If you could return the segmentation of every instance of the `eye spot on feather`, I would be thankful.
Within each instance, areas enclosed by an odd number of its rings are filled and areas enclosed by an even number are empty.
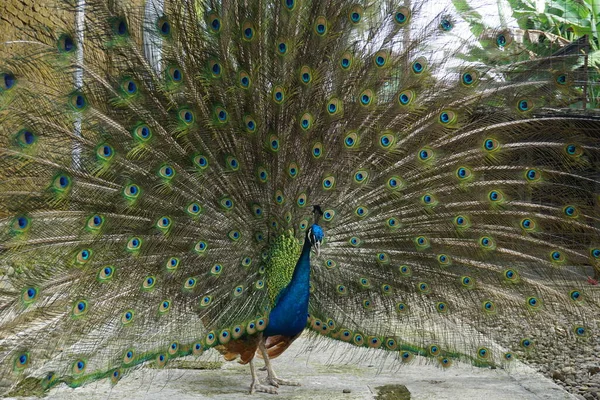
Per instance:
[[[461,82],[463,85],[468,87],[473,85],[478,82],[478,75],[476,72],[472,71],[465,71],[461,76]]]
[[[519,276],[517,272],[513,269],[508,269],[503,272],[503,277],[509,282],[517,282],[519,278]]]
[[[273,101],[277,104],[282,104],[285,100],[285,91],[283,87],[281,86],[275,86],[273,89],[272,93],[272,97]]]
[[[376,254],[376,259],[378,263],[383,264],[385,265],[390,263],[390,258],[388,254],[384,252],[383,252]]]
[[[345,295],[347,294],[347,290],[346,286],[342,285],[337,285],[336,290],[336,292],[340,295]]]
[[[464,287],[469,289],[474,287],[474,280],[472,277],[468,276],[464,276],[460,278],[461,285]]]
[[[246,21],[242,26],[242,39],[246,41],[252,41],[255,37],[255,30],[254,26],[251,21]]]
[[[344,72],[345,71],[349,70],[352,66],[353,62],[353,57],[351,53],[349,52],[345,52],[340,59],[340,66]]]
[[[421,57],[414,61],[413,62],[411,68],[413,73],[417,75],[419,75],[423,73],[426,69],[427,65],[427,61],[423,58]]]
[[[297,3],[297,1],[295,0],[282,0],[283,4],[288,11],[294,11],[296,7]]]
[[[441,352],[441,351],[440,347],[436,344],[431,344],[433,345],[428,346],[428,352],[430,356],[438,356]]]
[[[186,290],[190,290],[194,289],[197,283],[197,281],[195,278],[191,277],[190,277],[186,279],[184,283],[184,289]]]
[[[328,31],[328,24],[326,18],[321,16],[316,19],[314,26],[314,30],[317,35],[322,37],[326,35]]]
[[[353,340],[353,343],[358,346],[362,346],[364,343],[364,339],[363,335],[359,333],[355,333],[352,340]]]
[[[171,227],[172,223],[171,219],[167,216],[161,216],[157,221],[155,225],[158,229],[164,233],[167,233]]]
[[[454,224],[457,229],[465,229],[469,227],[470,227],[470,222],[469,218],[463,215],[459,215],[454,218],[453,221]]]
[[[180,263],[180,261],[179,259],[175,257],[172,257],[167,261],[166,266],[167,270],[172,271],[176,270],[178,267]]]
[[[81,375],[85,372],[86,366],[86,361],[82,359],[77,359],[72,365],[72,371],[74,375]]]
[[[214,13],[210,13],[207,19],[209,29],[211,33],[215,33],[215,34],[220,32],[222,27],[221,20],[218,14]]]
[[[527,181],[532,182],[536,182],[540,180],[541,178],[541,172],[536,169],[529,169],[525,171],[525,177]]]
[[[124,312],[121,318],[121,321],[123,325],[127,325],[133,322],[134,318],[134,311],[132,310],[128,310]]]
[[[218,60],[212,59],[208,61],[208,69],[210,73],[212,78],[217,79],[221,77],[222,73],[222,66],[221,64]]]
[[[325,190],[330,190],[334,188],[335,184],[335,177],[334,177],[330,175],[325,177],[322,182],[322,188]]]
[[[93,253],[91,249],[82,249],[77,253],[76,258],[76,263],[82,265],[86,263],[91,260],[92,256]]]
[[[349,244],[353,247],[357,247],[361,245],[362,243],[362,241],[357,237],[351,237],[349,241]]]
[[[443,125],[449,126],[455,123],[457,119],[457,117],[456,113],[452,111],[446,110],[447,111],[442,111],[439,115],[439,122]]]
[[[158,310],[160,314],[164,314],[168,312],[169,311],[171,306],[171,302],[168,300],[163,300],[160,304]]]
[[[157,21],[156,25],[158,29],[159,34],[165,38],[170,36],[171,32],[171,25],[167,19],[166,17],[162,17],[157,20]]]
[[[28,305],[36,301],[38,297],[39,291],[34,287],[29,287],[24,290],[23,290],[21,298],[26,305]]]
[[[329,100],[326,106],[327,113],[331,116],[341,116],[342,114],[342,104],[343,104],[341,100],[335,97]]]
[[[446,314],[448,311],[448,306],[446,302],[440,302],[436,303],[436,310],[441,314]]]
[[[424,282],[420,282],[418,283],[417,284],[417,289],[419,293],[424,294],[430,293],[430,288],[428,284]]]
[[[414,357],[415,356],[411,353],[407,351],[402,351],[404,352],[401,352],[400,356],[402,363],[409,363]]]
[[[182,70],[175,66],[169,66],[171,67],[167,68],[166,73],[168,79],[172,84],[176,85],[182,82],[183,78],[183,75]]]
[[[234,207],[234,203],[232,199],[228,197],[225,197],[221,199],[219,203],[221,207],[224,211],[231,211]]]
[[[533,104],[530,100],[524,99],[518,101],[518,105],[517,106],[519,111],[522,112],[526,112],[531,110],[533,105]]]
[[[527,305],[529,309],[536,310],[540,308],[541,308],[542,304],[541,300],[538,297],[532,296],[528,298],[527,299]]]
[[[69,102],[75,111],[82,111],[86,109],[88,104],[87,101],[86,97],[82,94],[78,93],[74,93],[70,98]]]
[[[408,307],[404,302],[400,302],[396,304],[395,308],[398,313],[403,314],[407,313],[408,311]]]
[[[561,251],[555,250],[550,253],[550,258],[552,262],[557,263],[562,263],[565,261],[565,257],[563,253]]]
[[[488,198],[493,204],[497,204],[502,203],[505,199],[503,193],[497,190],[493,190],[488,193]]]
[[[80,300],[76,302],[75,303],[72,309],[72,313],[73,317],[80,317],[86,314],[88,310],[88,304],[86,300]]]
[[[389,132],[385,132],[379,136],[379,145],[382,149],[387,150],[388,150],[392,149],[396,141],[395,135]]]
[[[414,240],[415,245],[418,250],[422,250],[426,249],[430,247],[430,242],[428,238],[424,236],[420,235],[422,236],[417,236]]]
[[[443,31],[448,32],[452,30],[453,26],[453,24],[450,18],[448,17],[443,17],[440,22],[440,27]]]
[[[126,79],[128,80],[124,80],[121,84],[121,88],[126,95],[129,96],[133,96],[138,93],[138,87],[136,82],[130,79]]]
[[[142,244],[142,240],[141,239],[137,237],[132,237],[134,238],[130,238],[127,244],[126,249],[126,250],[134,252],[140,250]]]
[[[533,348],[534,346],[534,344],[532,340],[528,338],[525,338],[520,341],[520,346],[525,350],[529,350]]]
[[[212,301],[212,296],[207,296],[209,295],[205,296],[200,300],[200,307],[206,307],[210,305]]]
[[[222,273],[223,269],[223,266],[220,264],[214,264],[210,271],[210,274],[214,276],[218,276]]]
[[[483,237],[481,237],[479,241],[480,246],[485,249],[491,250],[495,248],[495,243],[493,239],[489,237],[485,236]]]
[[[582,293],[578,290],[573,290],[569,293],[569,297],[572,301],[576,302],[580,302],[583,301],[583,297]]]
[[[3,72],[5,73],[0,73],[0,93],[3,91],[7,91],[11,89],[16,85],[17,81],[16,77],[10,72]]]
[[[484,147],[485,151],[490,152],[490,153],[495,151],[499,149],[499,143],[497,140],[490,138],[489,138],[484,141]]]
[[[389,61],[389,52],[385,51],[386,50],[381,50],[376,53],[373,59],[374,65],[378,68],[383,68],[389,65],[388,63]]]
[[[470,169],[466,167],[459,167],[456,171],[456,176],[459,180],[464,181],[468,179],[472,176],[472,173]]]
[[[427,148],[422,148],[418,153],[418,157],[420,161],[428,161],[432,159],[433,159],[433,152],[431,149]]]
[[[482,308],[485,313],[489,314],[493,314],[496,312],[496,308],[495,303],[489,300],[485,300],[482,304]]]
[[[442,266],[446,266],[451,265],[451,257],[445,254],[441,254],[437,256],[438,263]]]
[[[568,205],[563,208],[563,212],[566,217],[571,218],[577,218],[579,215],[579,211],[575,206],[571,205]]]
[[[142,285],[142,288],[145,290],[150,290],[154,288],[156,284],[156,278],[153,276],[146,276],[148,277],[144,278]]]
[[[576,337],[581,338],[590,336],[590,330],[585,327],[580,325],[577,325],[573,327],[573,332],[575,333]]]
[[[16,136],[16,141],[19,146],[23,148],[28,148],[32,146],[37,140],[37,136],[31,131],[27,129],[20,129]]]
[[[216,122],[220,125],[224,125],[225,124],[229,121],[228,116],[229,118],[229,115],[226,109],[220,106],[219,106],[214,109],[214,114],[216,118]]]
[[[373,92],[368,89],[364,91],[359,95],[360,103],[363,106],[370,106],[373,100]]]
[[[130,349],[126,351],[124,356],[123,357],[123,363],[125,364],[129,364],[133,361],[135,354],[133,350],[131,349]]]
[[[76,48],[75,42],[71,36],[67,34],[62,34],[59,38],[57,44],[57,46],[60,52],[65,53],[72,53]]]
[[[404,26],[409,20],[410,16],[410,10],[406,7],[401,7],[395,12],[394,17],[394,22],[400,26]]]
[[[399,268],[399,270],[400,274],[404,277],[409,277],[412,275],[412,271],[410,267],[407,265],[401,265]]]

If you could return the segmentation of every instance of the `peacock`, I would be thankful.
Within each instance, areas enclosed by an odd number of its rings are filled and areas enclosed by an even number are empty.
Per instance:
[[[348,351],[363,346],[402,365],[418,357],[446,368],[459,361],[486,368],[508,368],[516,357],[539,367],[545,363],[540,348],[565,361],[599,340],[600,293],[592,283],[600,268],[600,115],[590,106],[587,93],[592,84],[588,37],[555,48],[499,22],[495,28],[472,22],[479,9],[464,2],[365,0],[55,0],[35,8],[49,19],[33,20],[13,37],[3,28],[0,64],[0,392],[39,395],[60,384],[76,387],[102,378],[116,383],[127,373],[148,364],[160,369],[176,358],[217,350],[227,360],[250,364],[252,392],[276,393],[277,386],[300,384],[276,375],[272,362],[305,331],[314,339],[347,342]],[[22,5],[2,17],[21,26]],[[264,359],[268,380],[259,381],[255,357]],[[540,52],[531,52],[526,45],[539,45]]]

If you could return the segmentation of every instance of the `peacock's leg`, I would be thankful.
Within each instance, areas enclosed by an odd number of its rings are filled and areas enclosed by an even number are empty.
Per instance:
[[[259,342],[259,348],[261,352],[265,362],[265,366],[267,370],[267,383],[278,388],[280,385],[295,386],[300,386],[300,383],[295,381],[285,380],[277,377],[272,367],[265,344],[267,338],[262,337]]]
[[[263,392],[273,394],[277,394],[277,390],[275,388],[261,384],[258,378],[255,366],[253,360],[250,360],[249,365],[250,363],[250,368],[252,377],[252,381],[249,394],[252,394],[256,392]]]

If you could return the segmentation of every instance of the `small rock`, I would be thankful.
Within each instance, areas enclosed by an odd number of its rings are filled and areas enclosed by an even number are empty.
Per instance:
[[[343,389],[343,393],[347,393],[345,394],[350,393],[351,393],[351,390],[346,388],[347,389]]]
[[[560,371],[556,370],[555,370],[551,372],[552,379],[553,379],[561,381],[565,381],[565,377],[564,376]]]

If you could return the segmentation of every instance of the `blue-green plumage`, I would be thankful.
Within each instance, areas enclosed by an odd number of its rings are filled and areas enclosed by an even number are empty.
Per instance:
[[[321,242],[324,236],[321,227],[315,224],[309,230],[305,239],[300,256],[295,266],[291,280],[288,285],[283,288],[275,298],[275,305],[269,314],[269,323],[263,334],[267,336],[283,335],[293,337],[300,333],[305,328],[307,321],[310,286],[310,276],[311,272],[310,261],[310,257],[312,246],[317,242]]]

